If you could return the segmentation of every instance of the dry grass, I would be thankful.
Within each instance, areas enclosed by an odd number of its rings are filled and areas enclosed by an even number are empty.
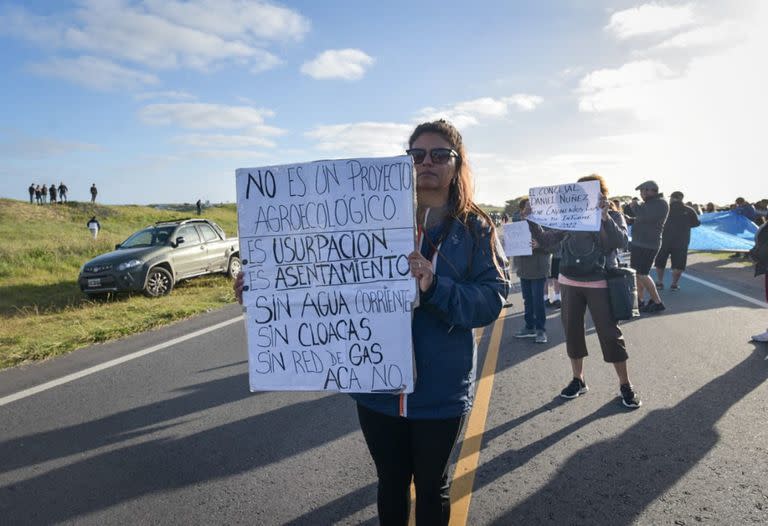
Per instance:
[[[156,221],[193,215],[193,207],[188,211],[170,211],[138,206],[107,206],[85,203],[39,206],[0,198],[0,332],[0,369],[65,353],[84,346],[114,339],[160,326],[229,304],[234,301],[230,281],[224,276],[208,276],[180,283],[169,296],[153,300],[139,295],[122,294],[100,301],[90,300],[81,293],[76,282],[80,266],[92,257],[111,250],[136,230]],[[207,209],[203,217],[214,219],[230,236],[236,232],[236,213],[234,205]],[[84,224],[95,214],[103,226],[98,241],[93,241]]]

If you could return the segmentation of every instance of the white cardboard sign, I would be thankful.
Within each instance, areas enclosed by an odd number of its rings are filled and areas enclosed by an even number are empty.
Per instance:
[[[503,230],[504,252],[508,256],[532,255],[531,236],[529,226],[527,221],[517,221],[504,224]]]
[[[529,196],[531,212],[527,219],[549,228],[571,231],[599,231],[601,223],[600,196],[600,187],[598,181],[586,181],[561,185],[537,187],[529,189]]]
[[[300,164],[236,169],[236,180],[240,253],[245,275],[244,303],[251,390],[304,390],[358,392],[412,392],[414,387],[411,330],[412,307],[417,295],[417,284],[410,274],[407,256],[415,247],[414,174],[411,156],[319,161]]]

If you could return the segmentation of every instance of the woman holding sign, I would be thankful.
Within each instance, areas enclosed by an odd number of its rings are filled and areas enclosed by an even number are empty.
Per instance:
[[[473,329],[490,324],[498,317],[508,292],[508,281],[504,270],[505,258],[491,220],[472,200],[473,183],[462,138],[454,126],[443,120],[420,124],[410,137],[408,152],[413,158],[416,171],[417,211],[419,246],[408,258],[412,275],[417,279],[420,293],[419,306],[414,310],[411,327],[416,370],[416,388],[412,394],[355,394],[361,428],[376,467],[378,478],[378,510],[381,525],[407,525],[409,516],[411,479],[416,483],[416,524],[448,524],[450,511],[448,462],[464,419],[471,408],[474,392],[476,353]],[[243,277],[239,276],[234,286],[238,299],[242,303]]]
[[[573,379],[561,392],[560,396],[569,399],[575,398],[587,392],[588,387],[584,380],[583,361],[587,354],[585,327],[585,312],[589,309],[601,347],[604,361],[612,363],[619,379],[620,387],[619,391],[622,404],[629,408],[639,408],[641,403],[628,378],[626,345],[621,331],[611,312],[606,278],[608,269],[617,266],[618,251],[627,245],[627,226],[622,214],[611,209],[611,203],[607,200],[608,188],[603,178],[596,174],[580,178],[577,182],[598,181],[600,185],[601,201],[601,223],[599,232],[586,232],[578,231],[568,232],[556,231],[544,232],[539,239],[545,246],[562,242],[559,278],[562,300],[561,314],[566,340],[566,350],[571,363]],[[530,212],[530,206],[525,212],[526,217]]]

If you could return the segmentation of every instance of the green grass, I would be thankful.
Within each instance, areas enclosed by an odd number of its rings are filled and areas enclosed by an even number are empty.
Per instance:
[[[108,206],[75,202],[59,205],[38,206],[15,200],[0,199],[0,369],[65,353],[90,344],[107,341],[160,326],[226,305],[234,301],[230,280],[223,276],[207,276],[180,283],[168,297],[149,299],[137,294],[120,294],[97,301],[86,298],[80,291],[76,282],[81,265],[97,255],[111,250],[135,231],[156,221],[195,216],[193,205],[188,211],[170,211],[141,206]],[[224,205],[205,209],[203,217],[214,220],[231,236],[236,235],[236,205]],[[94,241],[85,225],[92,215],[97,215],[102,227],[98,240]]]

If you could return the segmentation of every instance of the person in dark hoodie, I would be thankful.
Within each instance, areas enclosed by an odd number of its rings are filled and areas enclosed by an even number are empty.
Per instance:
[[[420,124],[410,136],[408,153],[413,157],[416,172],[417,222],[420,226],[418,249],[408,256],[410,272],[418,280],[419,306],[414,309],[411,327],[416,373],[415,390],[410,394],[355,394],[360,425],[377,470],[378,482],[377,505],[381,524],[407,525],[409,516],[411,479],[416,483],[416,524],[448,524],[450,511],[448,463],[465,417],[470,411],[474,395],[476,352],[474,329],[490,324],[498,317],[508,292],[508,279],[504,270],[505,258],[492,222],[473,200],[473,183],[463,139],[457,129],[445,120]],[[241,304],[244,276],[239,274],[233,287]]]
[[[679,280],[686,267],[688,250],[691,229],[700,226],[700,221],[696,212],[693,208],[683,203],[684,195],[681,191],[674,191],[670,196],[670,202],[669,213],[663,230],[661,247],[655,259],[656,275],[656,286],[659,290],[664,288],[664,277],[667,260],[671,257],[672,279],[670,288],[673,292],[679,290]]]
[[[542,248],[537,240],[538,236],[543,232],[543,228],[537,224],[526,220],[531,233],[533,250],[531,255],[514,256],[514,267],[520,280],[524,304],[524,326],[514,334],[515,338],[534,338],[535,343],[547,343],[546,324],[546,312],[544,296],[546,282],[551,270],[551,254]],[[518,206],[522,213],[529,204],[529,199],[525,198],[520,201]]]
[[[657,184],[653,181],[646,181],[635,188],[640,191],[640,195],[643,202],[635,208],[634,213],[630,257],[630,265],[636,272],[638,298],[640,303],[640,312],[649,313],[656,313],[665,310],[654,282],[649,275],[651,267],[660,248],[663,230],[669,211],[669,205],[660,192]],[[645,291],[649,292],[650,300],[645,304],[643,300]]]
[[[619,327],[611,312],[607,280],[607,272],[618,265],[618,251],[625,248],[628,240],[626,223],[622,212],[612,209],[607,197],[608,187],[601,175],[594,174],[580,178],[577,182],[596,181],[600,182],[601,202],[601,223],[599,232],[581,232],[544,231],[539,237],[541,244],[547,249],[560,243],[561,256],[559,278],[562,301],[561,315],[566,341],[566,352],[569,357],[573,378],[560,394],[561,398],[572,399],[584,394],[589,390],[584,378],[583,361],[588,354],[585,330],[585,315],[588,308],[599,340],[604,361],[613,365],[619,380],[619,396],[622,404],[629,409],[639,408],[642,404],[629,379],[627,364],[628,357],[625,340]],[[526,217],[530,212],[529,207],[525,212]]]
[[[749,255],[755,264],[755,276],[764,275],[765,297],[768,302],[768,228],[766,228],[767,223],[763,223],[755,234],[755,246],[750,250]],[[768,329],[764,332],[751,337],[752,341],[768,343]]]

